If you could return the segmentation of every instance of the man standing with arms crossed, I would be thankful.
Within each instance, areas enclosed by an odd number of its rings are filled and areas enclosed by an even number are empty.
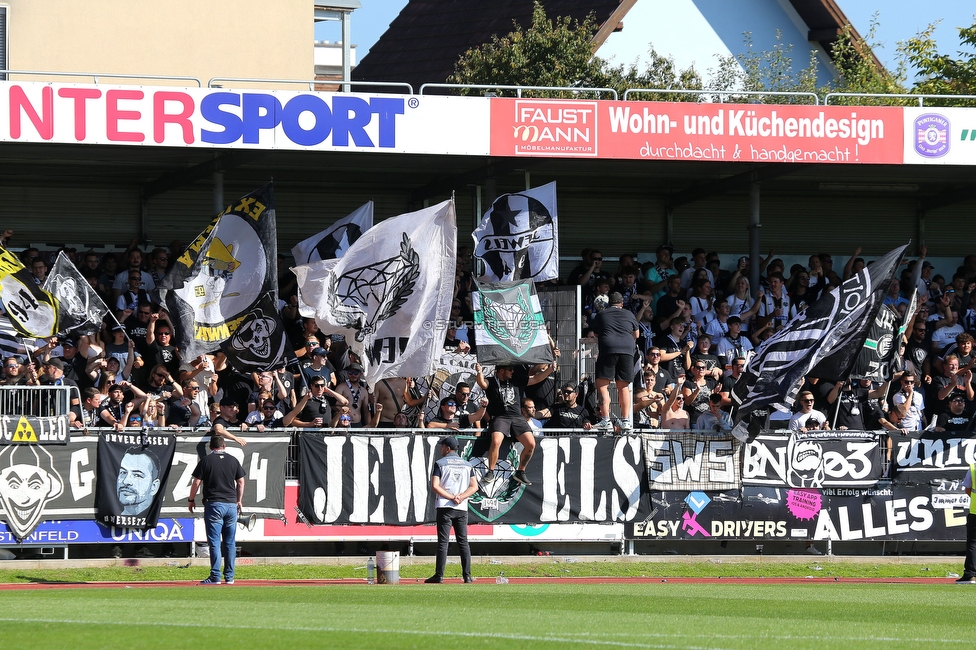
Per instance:
[[[424,583],[442,583],[447,560],[450,533],[452,525],[459,548],[464,583],[474,583],[471,573],[471,555],[467,535],[467,520],[468,498],[478,490],[478,484],[473,472],[473,467],[456,453],[458,446],[457,438],[445,437],[439,443],[441,457],[434,466],[431,482],[432,491],[436,494],[436,512],[438,543],[435,574]]]
[[[212,434],[209,446],[212,452],[199,461],[192,473],[193,479],[189,495],[188,507],[190,512],[194,511],[196,494],[203,483],[204,516],[211,562],[210,576],[199,584],[205,585],[220,585],[221,556],[224,556],[224,579],[228,585],[234,584],[234,568],[236,556],[236,526],[238,517],[241,513],[245,474],[239,461],[226,452],[224,438]]]
[[[623,299],[620,293],[614,292],[609,295],[609,308],[599,313],[594,321],[593,329],[598,336],[598,355],[595,372],[598,395],[598,406],[601,419],[594,428],[610,434],[613,430],[613,425],[610,419],[610,405],[609,384],[611,380],[615,381],[622,420],[622,433],[629,433],[633,430],[631,386],[636,374],[636,341],[639,335],[639,326],[633,314],[629,311],[623,309]]]

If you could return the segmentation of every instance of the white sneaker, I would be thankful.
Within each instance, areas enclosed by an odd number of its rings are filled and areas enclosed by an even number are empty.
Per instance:
[[[593,428],[598,431],[606,433],[607,432],[612,432],[614,428],[612,421],[608,418],[604,418],[594,425]]]
[[[811,545],[807,547],[806,546],[805,553],[818,556],[822,555],[822,554],[815,546]]]

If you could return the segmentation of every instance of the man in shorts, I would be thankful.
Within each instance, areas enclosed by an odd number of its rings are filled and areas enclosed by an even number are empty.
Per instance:
[[[626,433],[633,429],[631,385],[635,377],[635,367],[636,341],[639,335],[639,326],[632,312],[623,309],[623,297],[618,291],[610,294],[608,308],[598,314],[594,322],[593,329],[598,337],[598,354],[595,372],[599,412],[601,419],[593,428],[606,432],[613,432],[613,425],[609,417],[610,413],[609,384],[611,380],[616,384],[621,415],[623,421],[622,432]]]
[[[521,405],[522,394],[526,386],[537,384],[549,376],[555,368],[555,363],[535,368],[536,372],[532,375],[522,367],[503,363],[495,366],[495,377],[485,378],[480,364],[476,364],[476,380],[488,399],[487,414],[491,418],[487,431],[491,437],[488,458],[487,470],[482,479],[483,483],[489,483],[495,479],[495,469],[498,459],[500,446],[506,436],[510,437],[523,445],[518,468],[513,475],[514,480],[527,486],[531,484],[526,477],[525,470],[533,454],[536,442],[531,429],[522,412]]]

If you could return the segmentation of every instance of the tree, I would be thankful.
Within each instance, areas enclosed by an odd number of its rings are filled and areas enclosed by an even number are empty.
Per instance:
[[[516,23],[512,32],[504,36],[493,36],[492,40],[461,55],[448,82],[461,84],[599,88],[613,88],[619,93],[628,88],[701,88],[701,79],[693,68],[677,70],[672,59],[658,55],[651,47],[649,67],[641,72],[635,66],[614,66],[593,55],[592,39],[598,27],[592,14],[581,22],[565,16],[550,20],[542,4],[535,0],[531,26],[524,30]],[[560,91],[523,91],[522,96],[548,97],[581,95]],[[688,96],[662,96],[657,99],[677,100]],[[476,91],[461,90],[465,94]]]
[[[932,35],[938,23],[933,23],[913,38],[899,44],[899,49],[913,69],[917,71],[918,79],[911,92],[919,94],[964,95],[976,95],[976,51],[966,51],[962,49],[957,51],[958,59],[938,52]],[[976,50],[976,22],[969,27],[958,28],[962,47]],[[941,103],[963,106],[976,106],[976,100],[961,100],[943,102]]]
[[[512,32],[504,36],[493,36],[491,41],[462,54],[455,67],[455,72],[447,81],[460,84],[488,84],[534,86],[555,86],[596,87],[601,85],[603,78],[600,61],[593,56],[590,43],[597,28],[594,17],[590,15],[581,23],[568,17],[556,18],[554,22],[548,18],[542,5],[535,1],[531,27],[524,30],[516,23]],[[534,96],[552,96],[553,93],[535,92]]]

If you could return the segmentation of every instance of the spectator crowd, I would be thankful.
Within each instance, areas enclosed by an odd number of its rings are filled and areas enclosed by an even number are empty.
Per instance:
[[[36,349],[3,335],[4,385],[76,385],[81,395],[70,416],[74,427],[208,427],[218,435],[245,445],[248,431],[285,427],[345,427],[477,429],[487,425],[486,399],[473,399],[470,384],[458,383],[453,394],[436,402],[435,417],[424,417],[423,378],[391,378],[370,387],[362,380],[363,367],[341,337],[322,334],[313,319],[299,316],[296,280],[281,258],[279,262],[279,308],[299,364],[269,372],[240,373],[219,352],[186,359],[174,344],[175,325],[161,305],[157,288],[183,248],[179,243],[145,252],[134,243],[121,255],[62,249],[113,312],[95,334],[38,341]],[[731,430],[732,386],[765,341],[825,292],[866,266],[859,249],[837,270],[830,255],[816,254],[788,269],[772,252],[760,262],[760,285],[754,293],[749,282],[751,260],[742,256],[733,267],[723,267],[719,254],[695,248],[689,257],[675,257],[672,246],[660,245],[653,262],[637,263],[635,255],[620,255],[612,273],[600,250],[586,249],[564,283],[582,288],[583,353],[596,337],[590,326],[616,293],[639,324],[634,354],[632,423],[636,429]],[[950,279],[936,274],[923,255],[907,264],[885,297],[885,305],[903,315],[917,289],[920,307],[907,326],[901,365],[888,383],[806,381],[794,413],[769,412],[768,426],[806,430],[811,428],[882,429],[906,435],[922,429],[971,432],[974,418],[973,348],[976,319],[976,255],[967,255]],[[552,371],[520,394],[523,417],[538,436],[548,428],[590,430],[602,420],[592,377],[563,381]],[[474,352],[472,249],[463,246],[458,252],[450,327],[445,332],[445,350]],[[19,255],[37,283],[42,283],[55,256],[30,247]],[[921,264],[919,283],[912,283],[915,264]]]

